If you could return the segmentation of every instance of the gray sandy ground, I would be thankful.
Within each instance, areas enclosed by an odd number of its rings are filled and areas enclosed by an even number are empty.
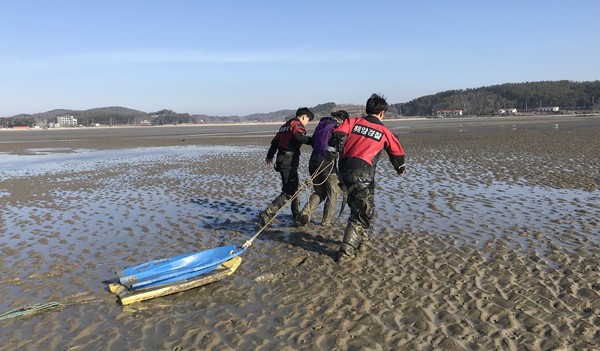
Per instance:
[[[56,300],[61,307],[33,315],[0,321],[0,350],[99,350],[196,350],[300,350],[592,350],[600,348],[600,193],[600,120],[596,117],[551,117],[547,118],[437,121],[389,121],[407,151],[407,176],[398,178],[383,157],[378,175],[377,210],[368,251],[346,266],[333,262],[348,211],[332,229],[319,227],[319,213],[306,228],[291,228],[289,210],[280,215],[272,227],[260,235],[244,256],[241,268],[225,280],[193,290],[124,307],[106,289],[104,281],[115,277],[114,272],[136,263],[224,245],[242,244],[256,232],[255,217],[279,191],[279,175],[262,162],[276,125],[235,127],[106,129],[93,131],[0,132],[0,265],[3,273],[0,283],[0,312]],[[306,179],[309,148],[304,149],[301,178]]]

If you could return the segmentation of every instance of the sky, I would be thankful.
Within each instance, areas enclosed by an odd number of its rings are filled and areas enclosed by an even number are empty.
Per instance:
[[[270,112],[330,102],[363,105],[372,93],[382,93],[392,105],[447,90],[474,88],[497,84],[552,80],[592,81],[600,79],[600,1],[594,0],[412,0],[355,1],[351,0],[191,0],[67,1],[0,0],[0,117],[62,109],[84,110],[99,107],[120,106],[148,112],[168,109],[181,113],[227,116]]]

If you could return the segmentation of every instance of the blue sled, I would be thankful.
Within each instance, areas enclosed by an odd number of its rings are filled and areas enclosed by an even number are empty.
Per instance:
[[[154,287],[187,279],[211,272],[224,262],[229,260],[244,253],[246,249],[239,246],[224,246],[198,252],[176,256],[172,258],[155,260],[127,268],[118,273],[120,283],[131,290]]]

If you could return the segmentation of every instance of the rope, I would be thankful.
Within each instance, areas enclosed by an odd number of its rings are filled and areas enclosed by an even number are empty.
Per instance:
[[[314,186],[319,186],[324,184],[328,181],[327,180],[333,171],[334,167],[333,168],[333,164],[335,161],[336,160],[332,160],[328,165],[323,168],[323,170],[330,166],[332,166],[331,167],[327,175],[324,179],[323,182],[317,184],[313,183]],[[323,160],[317,169],[317,171],[320,169],[324,162]],[[315,172],[315,177],[312,179],[316,178],[316,174],[317,175],[321,173],[322,171],[320,172]],[[310,177],[308,181],[307,179],[307,184],[310,179]]]
[[[331,167],[327,176],[327,177],[324,178],[323,182],[316,184],[313,183],[314,186],[318,186],[322,185],[327,182],[328,179],[334,169],[333,164],[335,161],[336,160],[332,160],[326,167],[332,166]],[[340,213],[337,218],[336,217],[332,223],[333,224],[335,225],[338,219],[340,218],[344,208],[344,200],[342,200],[342,209],[341,207]],[[318,169],[322,166],[324,161],[322,161]],[[308,184],[308,179],[307,182]]]
[[[40,312],[47,311],[61,307],[83,303],[95,302],[104,300],[92,297],[90,298],[77,300],[77,301],[61,303],[56,301],[45,303],[41,303],[16,309],[0,314],[0,320],[2,320],[25,316],[32,315]]]
[[[242,248],[247,248],[252,245],[252,243],[275,219],[278,215],[282,213],[285,208],[294,200],[300,195],[303,190],[304,186],[300,186],[297,190],[288,200],[282,207],[278,209],[274,215],[259,229],[259,231],[242,245]],[[323,163],[322,161],[317,169],[314,174],[305,181],[307,185],[313,184],[313,180],[321,173],[326,169],[320,169]],[[333,168],[331,167],[330,173]]]
[[[36,304],[35,305],[23,307],[24,308],[17,309],[4,313],[0,315],[0,320],[3,320],[23,316],[27,315],[31,315],[45,310],[56,308],[61,306],[61,304],[57,302],[52,302],[48,303]]]

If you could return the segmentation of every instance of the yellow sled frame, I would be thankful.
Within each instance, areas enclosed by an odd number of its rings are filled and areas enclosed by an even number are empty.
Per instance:
[[[116,295],[122,305],[127,305],[132,303],[172,294],[184,291],[208,284],[219,280],[232,274],[240,265],[242,260],[240,256],[236,256],[222,264],[210,273],[204,274],[194,278],[187,279],[181,282],[177,282],[152,288],[135,290],[130,290],[125,286],[117,282],[109,284],[109,290]]]

